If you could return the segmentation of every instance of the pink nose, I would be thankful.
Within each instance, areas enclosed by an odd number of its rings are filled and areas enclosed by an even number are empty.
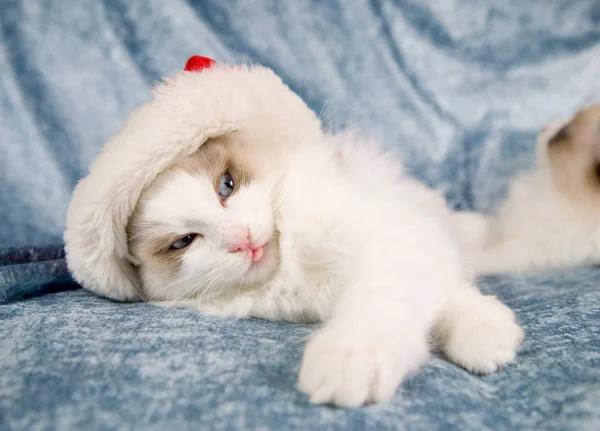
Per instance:
[[[252,243],[250,232],[249,231],[245,237],[242,235],[236,240],[230,248],[229,251],[233,253],[244,252],[250,252],[252,262],[258,262],[262,257],[264,253],[264,245],[258,246]]]
[[[233,241],[229,249],[230,252],[246,251],[251,249],[251,244],[250,233],[248,229],[245,233],[240,233],[238,237]]]
[[[230,248],[231,253],[232,252],[244,251],[252,249],[251,248],[251,244],[249,240],[245,240],[237,242]]]

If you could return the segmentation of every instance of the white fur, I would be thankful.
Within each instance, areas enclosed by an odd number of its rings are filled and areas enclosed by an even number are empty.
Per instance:
[[[576,201],[558,188],[553,178],[547,151],[548,141],[566,122],[560,121],[547,125],[537,138],[537,168],[516,177],[511,181],[507,198],[501,205],[497,214],[489,216],[472,212],[456,213],[456,219],[469,263],[480,274],[521,272],[600,263],[600,204],[595,196],[584,196]],[[571,169],[581,169],[575,163]]]
[[[267,249],[259,267],[248,272],[249,256],[229,252],[232,246],[250,233],[255,242],[261,244],[267,243],[272,239],[274,219],[271,210],[271,191],[265,183],[253,184],[231,198],[226,209],[218,202],[212,182],[203,177],[195,177],[181,171],[174,171],[162,176],[153,186],[154,198],[144,200],[141,210],[147,215],[146,220],[165,223],[164,231],[155,234],[170,233],[184,235],[190,232],[200,233],[205,237],[197,240],[187,250],[182,260],[182,266],[176,277],[169,279],[150,274],[142,280],[148,301],[154,301],[185,298],[199,292],[207,299],[216,295],[226,296],[229,288],[234,293],[243,287],[254,285],[272,273],[277,263],[277,257],[275,253]]]
[[[290,154],[281,171],[283,180],[272,178],[273,193],[277,195],[276,226],[280,233],[279,268],[273,277],[268,273],[263,285],[234,297],[222,291],[221,298],[195,299],[182,302],[176,297],[168,304],[198,308],[217,315],[241,317],[251,316],[279,320],[328,322],[312,338],[306,349],[299,379],[299,387],[315,403],[331,402],[340,406],[354,407],[370,401],[378,402],[389,399],[405,376],[419,367],[428,355],[428,338],[436,323],[435,333],[448,357],[473,372],[491,372],[513,360],[523,334],[512,312],[493,297],[483,296],[472,284],[450,225],[450,213],[439,195],[403,175],[400,164],[374,146],[346,136],[324,137],[317,142],[308,142]],[[223,262],[221,278],[231,275],[231,264]],[[197,266],[203,268],[206,257],[198,257]],[[251,209],[262,215],[269,207]],[[241,281],[242,290],[247,290],[247,284]],[[240,257],[247,266],[251,265],[246,258]],[[172,188],[183,188],[182,182]],[[192,265],[186,254],[186,265]],[[239,191],[240,198],[248,190]]]
[[[313,113],[269,72],[259,68],[235,77],[235,71],[218,68],[202,79],[184,73],[161,89],[163,94],[140,111],[111,142],[74,193],[66,236],[69,266],[83,286],[116,299],[148,298],[161,299],[160,305],[194,307],[216,315],[242,317],[253,316],[276,320],[325,322],[307,344],[297,385],[313,402],[352,407],[390,399],[405,376],[419,367],[428,356],[428,340],[432,334],[448,356],[458,364],[474,372],[491,372],[511,361],[523,336],[512,312],[494,298],[479,293],[463,260],[451,216],[441,196],[402,174],[402,166],[375,146],[348,135],[332,136],[322,134]],[[160,176],[172,163],[196,150],[206,139],[233,131],[257,137],[274,136],[285,149],[279,168],[236,192],[224,206],[220,205],[207,178],[170,171]],[[143,190],[154,189],[141,204],[142,211],[175,233],[198,232],[205,236],[194,241],[182,257],[182,268],[165,283],[139,279],[132,262],[141,263],[128,254],[125,227]],[[256,265],[247,253],[228,253],[231,243],[247,228],[256,241],[269,241],[264,258]]]

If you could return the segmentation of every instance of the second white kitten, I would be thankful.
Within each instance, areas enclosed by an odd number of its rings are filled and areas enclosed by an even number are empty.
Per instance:
[[[456,217],[466,249],[467,258],[477,272],[483,274],[528,271],[596,264],[600,264],[600,106],[596,105],[580,110],[571,120],[554,122],[547,125],[537,138],[537,168],[516,177],[510,184],[508,195],[497,213],[489,216],[475,213],[457,213]]]

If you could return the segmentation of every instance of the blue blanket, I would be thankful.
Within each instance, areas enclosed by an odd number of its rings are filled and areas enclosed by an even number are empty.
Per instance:
[[[480,285],[512,306],[526,329],[526,341],[516,363],[494,376],[476,377],[437,356],[405,383],[392,403],[349,411],[312,406],[294,389],[303,343],[311,327],[251,320],[238,321],[208,318],[192,311],[163,309],[146,304],[120,304],[94,296],[78,287],[68,276],[60,243],[70,192],[107,139],[135,106],[148,99],[152,82],[181,68],[193,52],[231,62],[254,61],[273,68],[335,130],[352,126],[401,153],[409,170],[424,182],[443,191],[452,207],[492,211],[504,194],[509,177],[533,164],[534,135],[546,121],[571,115],[580,106],[600,99],[600,5],[596,0],[512,1],[475,0],[229,1],[8,1],[0,3],[0,248],[0,329],[0,430],[215,429],[491,429],[600,429],[600,268],[568,270],[546,274],[485,278]]]

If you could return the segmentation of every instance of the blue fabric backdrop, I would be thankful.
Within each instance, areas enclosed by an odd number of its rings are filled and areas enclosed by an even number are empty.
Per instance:
[[[427,183],[443,190],[452,206],[488,211],[497,205],[513,172],[532,166],[535,133],[548,120],[568,116],[580,106],[600,99],[600,4],[595,0],[448,0],[226,1],[4,0],[0,2],[0,247],[60,244],[71,189],[105,142],[118,128],[131,109],[147,99],[153,82],[181,68],[189,56],[195,53],[234,63],[252,61],[271,67],[335,129],[352,126],[400,151],[409,169]],[[310,406],[294,388],[303,341],[311,328],[252,320],[239,322],[206,318],[194,312],[161,310],[145,304],[116,304],[82,291],[68,278],[60,247],[5,249],[0,254],[0,429],[319,429],[600,429],[600,302],[598,269],[570,270],[549,274],[484,279],[484,290],[496,293],[516,310],[528,335],[517,364],[492,377],[475,377],[437,357],[403,387],[393,403],[350,412]]]
[[[324,108],[326,121],[336,128],[351,125],[404,152],[407,165],[429,183],[441,187],[456,205],[492,208],[509,173],[530,163],[532,137],[546,120],[571,114],[577,107],[599,98],[600,54],[600,4],[594,0],[513,1],[469,0],[418,1],[276,1],[259,0],[233,1],[212,0],[194,1],[14,1],[0,2],[0,219],[0,245],[25,245],[60,242],[71,189],[104,144],[134,107],[147,99],[153,82],[181,68],[190,54],[196,53],[231,62],[255,61],[273,68],[319,113]]]

